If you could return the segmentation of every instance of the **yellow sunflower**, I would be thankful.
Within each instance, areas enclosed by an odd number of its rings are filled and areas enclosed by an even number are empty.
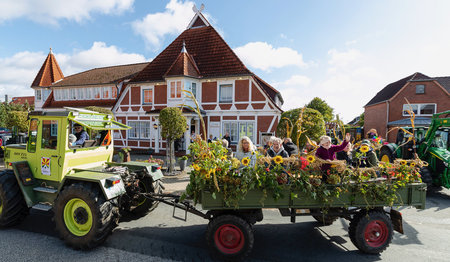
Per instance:
[[[407,163],[407,161],[405,160],[401,160],[400,163],[402,165],[406,165]]]
[[[209,156],[205,153],[203,153],[201,157],[204,159],[208,157]]]
[[[280,156],[278,155],[273,158],[273,159],[276,164],[282,164],[283,162],[283,158]]]
[[[364,153],[368,152],[370,149],[370,147],[366,145],[362,145],[360,149],[361,152]]]
[[[242,164],[246,166],[248,166],[250,162],[250,159],[247,157],[246,157],[242,159]]]
[[[416,163],[415,165],[415,162],[411,162],[410,165],[411,167],[415,167]]]
[[[200,166],[196,164],[193,164],[192,167],[193,167],[195,171],[199,171],[200,170]]]
[[[211,178],[209,171],[205,176],[206,179],[210,179],[210,176]]]
[[[222,156],[221,159],[222,161],[226,161],[227,159],[227,157],[226,156]]]
[[[313,163],[315,161],[315,157],[313,155],[309,155],[308,154],[307,159],[309,163]]]

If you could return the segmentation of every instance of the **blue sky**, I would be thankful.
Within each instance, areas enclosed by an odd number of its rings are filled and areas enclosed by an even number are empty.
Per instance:
[[[51,47],[64,74],[68,75],[97,67],[149,61],[157,55],[185,29],[193,16],[192,5],[205,4],[204,14],[247,66],[251,70],[278,89],[285,99],[284,110],[302,106],[317,96],[329,103],[344,120],[348,121],[363,112],[363,106],[380,90],[386,85],[416,72],[421,72],[429,76],[449,76],[450,50],[450,17],[447,13],[450,8],[450,1],[399,1],[376,0],[372,1],[343,0],[339,1],[271,1],[267,0],[227,1],[198,1],[90,0],[67,1],[47,0],[40,1],[26,0],[0,0],[0,57],[0,101],[6,93],[11,97],[34,94],[30,86]]]

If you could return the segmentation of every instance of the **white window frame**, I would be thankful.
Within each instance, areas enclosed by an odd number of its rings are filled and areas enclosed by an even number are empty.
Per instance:
[[[197,98],[197,91],[198,93],[197,83],[195,82],[191,82],[191,86],[190,89],[195,98]],[[195,86],[195,93],[194,90],[194,84]]]
[[[152,87],[146,87],[142,89],[142,104],[148,105],[152,105],[154,100],[154,88]],[[145,91],[149,91],[150,89],[152,93],[151,98],[151,102],[145,102]]]
[[[118,93],[118,88],[115,86],[114,85],[111,89],[111,99],[117,99]],[[115,92],[115,96],[113,96],[114,90]]]
[[[241,136],[240,131],[242,126],[246,126],[246,130],[247,129],[249,124],[253,125],[252,135],[250,137],[251,141],[255,144],[256,144],[256,121],[252,120],[224,120],[226,121],[222,121],[222,126],[221,131],[222,129],[222,135],[225,135],[226,131],[226,125],[235,125],[237,129],[236,130],[237,134],[235,135],[234,136],[231,127],[229,131],[231,139],[231,144],[236,144],[238,143]]]
[[[131,139],[141,140],[144,139],[150,139],[151,137],[151,128],[150,121],[148,120],[142,120],[144,121],[136,120],[129,120],[127,124],[128,126],[132,127],[132,128],[128,130],[128,138]]]
[[[232,103],[233,101],[233,84],[229,83],[224,83],[219,85],[219,103]],[[224,88],[225,87],[229,87],[230,89],[230,94],[229,100],[227,96],[225,100],[222,96],[222,88]]]
[[[437,112],[437,104],[435,103],[425,103],[421,104],[403,104],[402,111],[402,115],[405,116],[410,116],[406,110],[409,105],[411,105],[411,107],[415,107],[417,106],[417,113],[415,113],[415,116],[431,116],[435,113]],[[422,107],[429,106],[429,105],[433,105],[434,107],[434,113],[430,114],[421,114]],[[410,108],[412,109],[414,108]]]
[[[70,89],[69,90],[69,100],[76,100],[77,98],[77,94],[76,89],[72,88]]]
[[[38,89],[36,89],[36,95],[35,93],[36,101],[41,101],[42,99],[42,90]]]
[[[93,88],[83,88],[84,90],[84,92],[86,100],[92,100],[92,91],[91,89]]]
[[[111,87],[103,87],[102,90],[102,98],[105,99],[111,99],[111,91],[112,93]],[[107,92],[106,96],[105,93],[105,92]]]
[[[182,91],[184,87],[184,81],[182,80],[172,80],[174,81],[169,81],[168,90],[168,98],[172,100],[181,99],[183,98],[183,93]],[[171,94],[172,84],[176,85],[175,86],[175,97],[172,97]],[[177,97],[178,89],[178,83],[180,83],[180,97]]]

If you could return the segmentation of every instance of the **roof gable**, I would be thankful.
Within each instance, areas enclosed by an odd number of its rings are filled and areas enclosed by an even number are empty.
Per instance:
[[[188,29],[183,32],[145,68],[130,81],[133,82],[140,82],[163,81],[163,76],[177,59],[179,55],[184,41],[189,49],[189,54],[195,62],[201,76],[204,77],[212,77],[236,75],[251,75],[251,73],[245,66],[234,52],[215,30],[212,26],[201,27]]]
[[[173,76],[185,76],[200,77],[200,72],[195,62],[191,56],[186,52],[184,52],[185,48],[185,47],[184,45],[182,51],[177,58],[164,75],[164,77]]]
[[[367,106],[375,104],[389,100],[391,98],[397,94],[403,86],[405,86],[407,82],[412,81],[428,81],[432,80],[431,78],[425,75],[418,72],[397,81],[389,84],[377,93],[365,106]]]
[[[33,82],[31,86],[34,87],[40,87],[49,86],[58,81],[64,78],[64,76],[55,58],[51,49],[46,59],[40,69]]]

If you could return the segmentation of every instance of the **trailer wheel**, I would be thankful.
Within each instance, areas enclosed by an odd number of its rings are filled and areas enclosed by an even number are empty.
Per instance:
[[[139,196],[137,200],[137,204],[136,206],[131,208],[130,212],[136,216],[141,217],[146,215],[152,211],[158,206],[159,202],[151,200],[143,196]],[[141,193],[156,193],[158,194],[162,192],[162,188],[160,184],[162,182],[158,181],[153,181],[152,177],[148,176],[145,176],[144,178],[139,181],[139,189]]]
[[[54,211],[54,220],[56,225],[56,229],[59,233],[60,237],[64,240],[67,245],[77,249],[90,249],[95,247],[104,242],[107,237],[118,224],[119,212],[117,198],[107,201],[96,184],[88,183],[75,183],[63,189],[55,200]]]
[[[384,251],[389,245],[393,237],[393,228],[391,220],[384,212],[376,210],[372,210],[365,215],[364,213],[358,214],[352,219],[349,230],[349,235],[351,240],[360,251],[370,254],[378,254]]]
[[[319,215],[313,215],[312,217],[318,221],[320,223],[325,226],[327,226],[333,224],[333,222],[337,220],[338,218],[337,216],[333,216],[326,214],[323,213]],[[316,209],[312,209],[311,212],[320,212],[320,210]]]
[[[220,215],[209,222],[207,232],[207,242],[210,249],[214,256],[223,260],[239,260],[245,258],[252,250],[254,242],[254,236],[250,224],[240,217],[233,215]]]
[[[21,222],[27,215],[29,210],[26,204],[23,196],[15,176],[11,171],[7,170],[0,172],[0,227],[7,227],[12,226]]]

